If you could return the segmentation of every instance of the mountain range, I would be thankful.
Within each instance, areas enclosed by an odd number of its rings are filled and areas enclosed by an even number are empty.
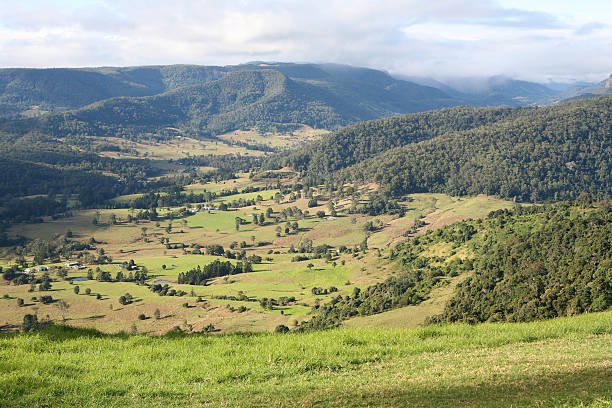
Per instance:
[[[226,66],[172,65],[168,66],[38,69],[0,69],[0,129],[14,133],[40,131],[54,136],[83,135],[138,137],[141,133],[158,134],[169,128],[177,128],[196,137],[209,137],[237,129],[254,127],[263,124],[305,124],[317,128],[335,129],[354,122],[461,105],[484,106],[528,106],[607,93],[610,88],[602,84],[557,92],[540,84],[501,77],[494,77],[479,81],[462,80],[445,84],[431,79],[396,78],[380,70],[331,64],[254,63]]]

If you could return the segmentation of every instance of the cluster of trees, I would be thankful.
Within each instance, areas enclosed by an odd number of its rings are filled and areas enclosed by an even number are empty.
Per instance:
[[[296,298],[292,296],[288,297],[283,296],[277,299],[264,297],[259,299],[259,303],[262,308],[266,310],[274,310],[278,306],[286,306],[296,301]]]
[[[55,259],[61,257],[68,259],[80,252],[95,249],[92,242],[83,242],[69,238],[70,233],[66,234],[58,235],[50,239],[44,239],[36,238],[28,241],[21,245],[18,245],[13,248],[13,253],[19,256],[32,256],[35,264],[40,264],[49,259]]]
[[[218,277],[244,273],[252,272],[252,266],[250,262],[238,262],[234,265],[229,261],[224,262],[216,260],[211,263],[202,267],[200,265],[196,268],[187,271],[179,273],[177,282],[180,284],[201,285],[205,285],[208,280]]]
[[[363,316],[375,314],[400,307],[417,304],[428,298],[432,289],[447,284],[445,277],[467,270],[470,266],[458,261],[443,267],[431,265],[432,260],[425,257],[418,257],[412,261],[412,265],[404,265],[409,269],[396,276],[392,276],[385,281],[369,287],[363,291],[355,286],[353,293],[345,296],[339,295],[335,297],[327,304],[320,306],[315,305],[316,314],[308,321],[301,325],[302,330],[331,328],[339,325],[342,321],[355,316]]]
[[[144,284],[149,277],[148,270],[144,266],[140,268],[134,272],[131,267],[126,267],[127,263],[124,263],[124,268],[128,270],[129,272],[118,271],[115,278],[113,279],[110,272],[101,270],[99,267],[96,269],[95,276],[93,271],[89,270],[87,274],[89,280],[96,280],[102,282],[136,282],[142,284]],[[131,260],[132,266],[133,264],[133,260]]]
[[[121,296],[118,298],[118,302],[122,305],[127,305],[133,303],[134,299],[132,295],[128,293],[125,293],[127,294]]]
[[[182,290],[177,290],[171,287],[167,284],[154,284],[149,287],[149,288],[152,292],[156,293],[160,296],[179,296],[179,297],[187,295],[187,292],[186,292]]]

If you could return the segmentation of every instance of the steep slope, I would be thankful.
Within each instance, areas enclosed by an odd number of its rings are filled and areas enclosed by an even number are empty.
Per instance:
[[[612,212],[609,201],[600,203],[593,209],[588,201],[578,205],[563,204],[550,208],[536,208],[496,212],[489,217],[488,224],[495,225],[484,238],[482,254],[476,259],[473,275],[459,285],[455,295],[448,303],[445,311],[439,320],[472,322],[493,321],[530,321],[589,312],[603,311],[612,306]]]
[[[549,206],[518,207],[512,210],[497,210],[482,219],[464,221],[411,238],[392,249],[391,256],[401,271],[381,282],[361,290],[355,290],[351,296],[339,296],[319,308],[317,313],[310,321],[301,325],[302,329],[329,328],[355,316],[369,316],[411,305],[417,305],[430,298],[436,288],[452,288],[455,276],[463,280],[452,290],[454,294],[447,304],[444,313],[431,319],[435,321],[460,321],[473,323],[487,321],[530,321],[589,312],[603,311],[612,306],[612,241],[612,208],[609,200],[597,202],[585,193],[575,202],[564,202]]]

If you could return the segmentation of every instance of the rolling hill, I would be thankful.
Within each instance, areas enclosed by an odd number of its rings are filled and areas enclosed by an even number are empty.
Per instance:
[[[351,126],[275,161],[272,165],[289,165],[313,177],[339,183],[351,181],[380,183],[384,191],[393,196],[418,192],[442,192],[455,195],[476,194],[489,194],[522,201],[560,200],[574,198],[581,192],[589,192],[598,196],[610,196],[612,189],[610,159],[612,152],[610,137],[612,130],[612,97],[599,97],[543,108],[456,108],[368,122]]]

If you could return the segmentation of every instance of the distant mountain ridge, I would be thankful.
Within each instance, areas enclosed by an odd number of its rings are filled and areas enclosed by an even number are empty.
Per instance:
[[[158,132],[164,127],[179,127],[198,136],[207,136],[264,123],[301,123],[315,127],[336,128],[353,122],[456,105],[461,102],[436,89],[397,79],[382,71],[331,64],[262,64],[219,67],[189,66],[185,65],[117,68],[31,70],[0,70],[0,117],[6,118],[2,128],[20,132],[39,130],[59,137],[76,132],[98,135],[119,134],[135,135],[141,132]],[[38,117],[39,119],[22,121],[24,116]]]
[[[578,86],[569,88],[554,97],[551,102],[556,103],[578,99],[591,98],[604,95],[612,95],[612,74],[608,78],[594,85],[588,86]]]

